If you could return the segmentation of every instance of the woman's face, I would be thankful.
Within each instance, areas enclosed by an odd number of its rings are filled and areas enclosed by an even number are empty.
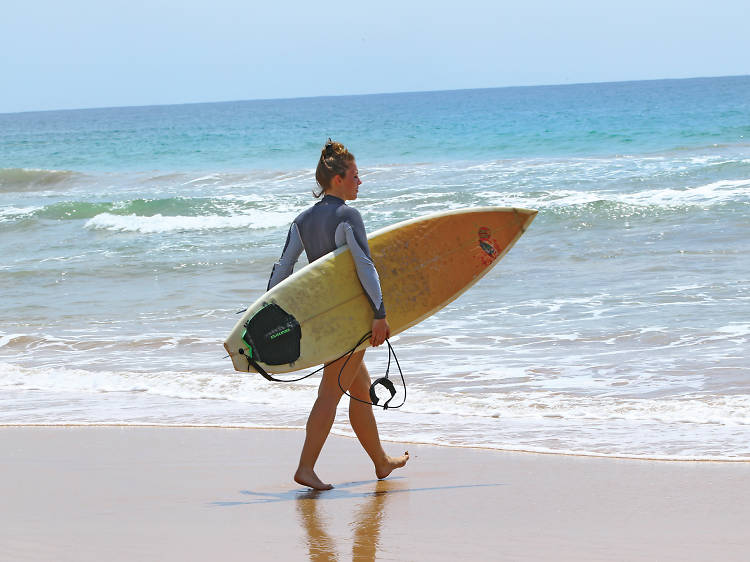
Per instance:
[[[347,170],[343,178],[337,175],[334,179],[332,188],[329,193],[342,199],[345,201],[350,200],[356,200],[358,192],[358,186],[362,183],[359,178],[358,169],[355,161],[352,161]]]

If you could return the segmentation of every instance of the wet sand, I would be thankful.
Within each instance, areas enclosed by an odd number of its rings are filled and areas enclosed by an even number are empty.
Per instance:
[[[318,475],[337,486],[333,491],[314,493],[291,481],[303,437],[299,430],[135,427],[1,427],[0,432],[1,469],[0,560],[116,561],[123,560],[456,560],[747,560],[750,549],[750,463],[670,462],[560,456],[394,443],[385,446],[394,455],[408,449],[412,457],[408,465],[383,481],[376,480],[372,466],[355,439],[331,436],[318,463]]]

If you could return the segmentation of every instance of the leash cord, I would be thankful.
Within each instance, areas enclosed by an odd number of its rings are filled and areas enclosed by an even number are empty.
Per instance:
[[[315,370],[298,378],[292,379],[278,379],[267,374],[247,355],[248,370],[250,370],[251,365],[267,379],[276,382],[297,382],[305,379],[319,372],[325,368],[346,356],[346,360],[339,371],[338,376],[338,384],[340,389],[343,394],[356,401],[373,406],[377,406],[386,410],[390,408],[399,408],[405,404],[406,400],[406,386],[403,373],[394,350],[388,339],[385,340],[388,347],[388,361],[384,377],[378,379],[370,385],[370,395],[373,401],[366,401],[354,396],[342,387],[341,379],[343,372],[357,348],[372,335],[368,332],[349,350],[334,360],[327,363]],[[404,391],[404,395],[401,404],[394,406],[389,405],[390,401],[394,398],[396,393],[394,385],[389,379],[389,375],[391,364],[391,357],[392,355],[398,369]],[[373,388],[379,384],[386,387],[391,392],[391,397],[383,404],[378,404],[378,400]]]

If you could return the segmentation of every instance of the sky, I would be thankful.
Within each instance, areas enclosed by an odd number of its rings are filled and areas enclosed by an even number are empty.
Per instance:
[[[130,0],[24,0],[4,3],[0,25],[0,113],[25,111],[415,91],[750,74],[750,4],[745,0],[648,0],[611,1],[595,0],[544,1],[464,0],[445,2],[438,0],[382,0],[369,2],[220,0]]]

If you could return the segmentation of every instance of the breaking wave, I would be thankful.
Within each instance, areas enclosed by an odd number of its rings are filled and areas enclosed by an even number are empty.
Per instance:
[[[51,170],[16,168],[5,168],[0,170],[0,193],[25,192],[53,190],[62,187],[66,187],[72,184],[77,180],[84,178],[84,175],[77,172],[64,170]]]

